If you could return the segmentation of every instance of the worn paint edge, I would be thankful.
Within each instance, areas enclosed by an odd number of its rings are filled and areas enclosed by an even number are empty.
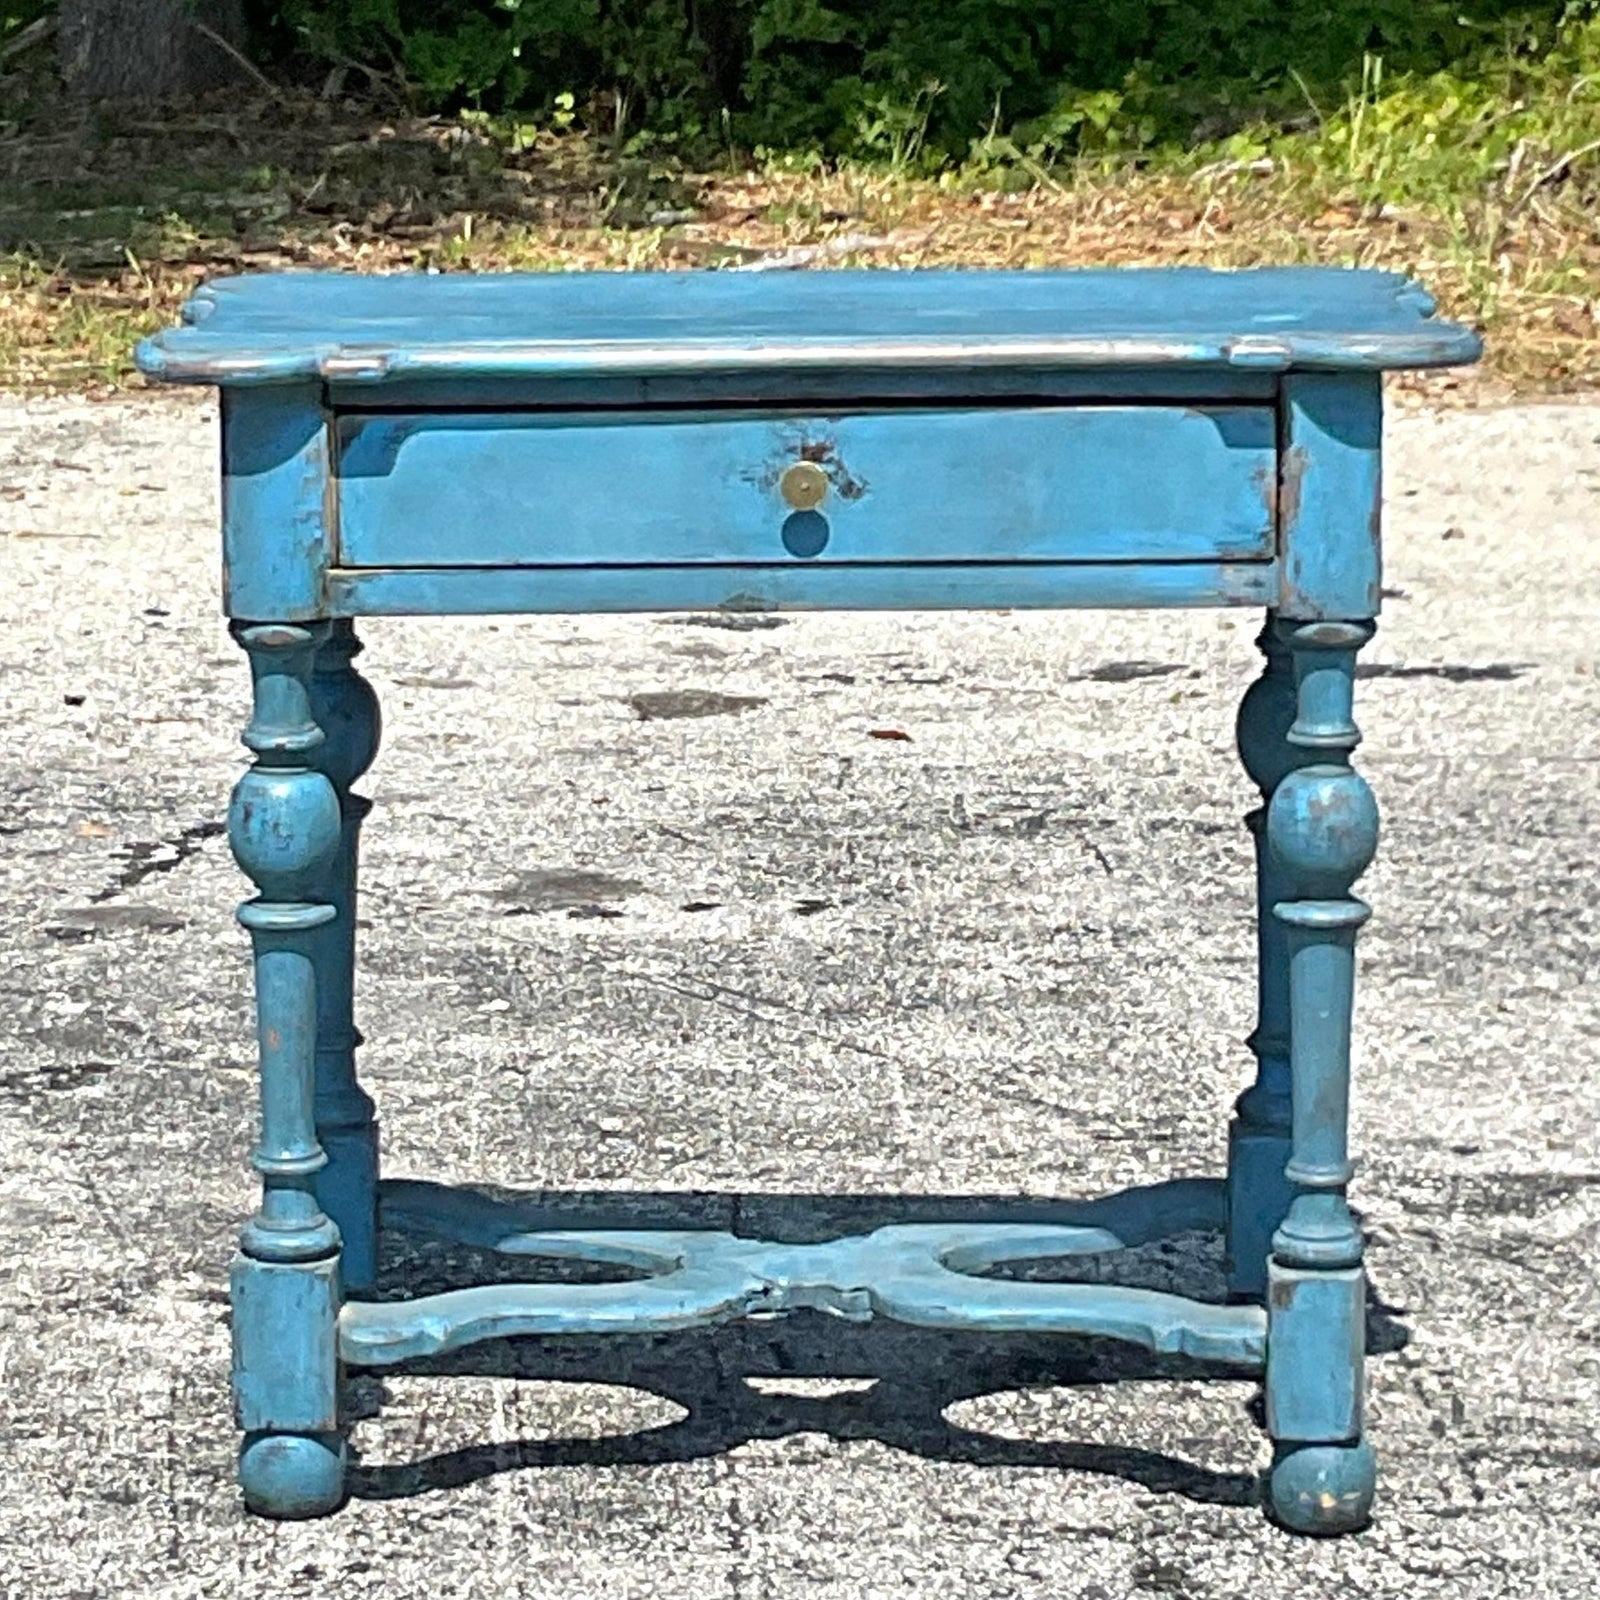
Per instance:
[[[1366,371],[1463,365],[1479,359],[1483,342],[1473,331],[1451,324],[1394,334],[1263,337],[1245,336],[1225,342],[1147,338],[1066,337],[1040,340],[914,340],[804,341],[739,345],[722,342],[464,342],[415,352],[384,346],[310,344],[294,350],[184,349],[184,343],[221,344],[211,331],[182,328],[144,340],[135,349],[135,365],[153,381],[238,385],[312,378],[352,385],[380,384],[396,378],[515,375],[533,378],[582,375],[683,376],[720,372],[798,371],[813,368],[952,370],[993,367],[1057,368],[1201,366],[1254,371]]]
[[[1279,563],[1264,559],[1245,562],[1049,563],[937,563],[627,567],[333,568],[325,575],[328,616],[694,611],[1116,609],[1139,608],[1271,607],[1278,602]]]

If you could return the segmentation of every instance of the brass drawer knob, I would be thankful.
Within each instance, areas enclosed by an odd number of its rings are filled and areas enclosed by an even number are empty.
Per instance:
[[[793,464],[784,471],[779,482],[780,491],[785,501],[797,511],[812,511],[824,500],[828,487],[828,478],[823,469],[813,462],[802,461]]]

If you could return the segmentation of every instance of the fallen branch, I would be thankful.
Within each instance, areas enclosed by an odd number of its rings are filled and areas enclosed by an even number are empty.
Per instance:
[[[773,252],[721,269],[732,272],[751,272],[796,270],[838,257],[886,249],[924,239],[926,235],[893,234],[885,236],[850,233],[817,243]]]
[[[188,20],[193,29],[222,51],[264,89],[274,95],[281,93],[278,87],[232,44],[204,22],[192,17]]]
[[[1520,199],[1512,206],[1507,214],[1508,220],[1519,214],[1543,187],[1568,173],[1572,166],[1582,158],[1600,150],[1600,139],[1596,139],[1567,152],[1539,172],[1533,179]]]
[[[0,66],[8,62],[48,38],[55,30],[57,19],[53,16],[44,16],[37,19],[21,29],[13,38],[0,46]]]
[[[1276,163],[1270,156],[1262,158],[1221,160],[1199,167],[1194,174],[1195,179],[1217,179],[1242,175],[1259,176],[1269,176],[1276,171]]]

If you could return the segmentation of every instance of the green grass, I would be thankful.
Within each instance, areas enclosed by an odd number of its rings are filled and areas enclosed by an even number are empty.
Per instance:
[[[1190,144],[1140,142],[1140,88],[1065,107],[1033,127],[983,135],[959,164],[934,159],[902,118],[879,161],[836,162],[799,150],[696,173],[666,155],[623,155],[582,136],[565,110],[548,127],[475,115],[389,122],[306,96],[214,107],[162,122],[47,116],[12,140],[12,178],[0,180],[0,387],[126,382],[132,338],[163,320],[202,275],[243,268],[312,265],[362,270],[702,266],[863,233],[876,242],[828,263],[885,266],[1304,261],[1393,266],[1424,277],[1449,310],[1486,330],[1494,378],[1520,388],[1584,386],[1600,373],[1600,19],[1574,17],[1541,49],[1485,50],[1470,73],[1392,74],[1376,56],[1356,65],[1345,97],[1329,105],[1307,91],[1297,111]]]
[[[119,287],[109,292],[80,286],[64,274],[53,272],[28,255],[0,256],[0,388],[9,376],[21,386],[60,388],[101,388],[123,384],[129,376],[131,344],[169,319],[169,307],[154,293],[140,305],[133,291]]]

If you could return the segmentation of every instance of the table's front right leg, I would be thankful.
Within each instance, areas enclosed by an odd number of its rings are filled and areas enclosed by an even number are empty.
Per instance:
[[[253,1159],[263,1183],[260,1207],[243,1230],[232,1276],[235,1407],[244,1435],[239,1464],[240,1480],[249,1509],[272,1517],[304,1517],[333,1510],[344,1498],[344,1446],[338,1427],[339,1232],[317,1202],[314,1180],[326,1160],[314,1133],[313,1088],[317,1022],[317,934],[336,917],[336,908],[317,896],[342,832],[338,794],[314,762],[324,737],[313,715],[309,684],[315,650],[327,633],[327,624],[247,623],[234,625],[234,634],[249,656],[254,686],[253,716],[243,738],[256,760],[234,789],[228,821],[232,853],[260,891],[238,913],[253,942],[261,1090],[260,1138]]]

